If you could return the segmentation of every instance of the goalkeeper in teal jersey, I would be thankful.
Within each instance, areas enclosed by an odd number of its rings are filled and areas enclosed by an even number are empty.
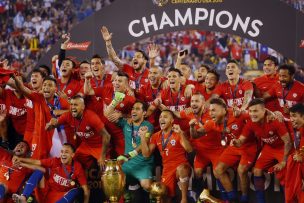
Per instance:
[[[141,146],[140,148],[141,139],[139,135],[140,128],[148,128],[148,133],[145,134],[146,139],[150,139],[150,136],[153,132],[153,125],[144,119],[147,109],[147,104],[137,101],[133,106],[131,112],[131,118],[129,119],[123,118],[119,119],[118,124],[123,130],[125,141],[125,155],[122,155],[117,158],[120,161],[124,161],[122,167],[123,171],[126,175],[127,183],[132,184],[138,181],[144,190],[149,191],[150,187],[152,183],[152,170],[154,166],[154,161],[153,156],[148,158],[144,157],[141,153]]]

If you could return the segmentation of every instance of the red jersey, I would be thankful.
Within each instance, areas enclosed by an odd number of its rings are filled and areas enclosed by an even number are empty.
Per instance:
[[[27,96],[33,102],[34,106],[34,112],[35,116],[34,131],[32,139],[32,146],[33,156],[40,159],[40,158],[48,156],[49,150],[51,149],[52,141],[53,131],[46,131],[45,128],[46,123],[52,118],[51,109],[69,109],[69,103],[65,100],[61,98],[56,97],[51,100],[50,103],[46,102],[46,101],[42,93],[38,93],[34,92]]]
[[[142,101],[150,105],[152,105],[154,100],[158,97],[160,96],[161,87],[161,83],[157,89],[152,88],[151,84],[149,83],[144,85],[139,89],[138,97],[137,98]],[[158,109],[156,109],[153,113],[153,114],[149,116],[148,121],[153,125],[155,130],[160,130],[159,126],[159,122],[158,122],[161,111]]]
[[[200,150],[202,148],[215,149],[222,148],[221,144],[220,146],[221,140],[221,135],[219,132],[212,130],[208,130],[205,135],[204,135],[199,138],[194,139],[190,139],[192,145],[196,150]],[[210,119],[210,117],[208,113],[204,113],[200,118],[193,114],[194,113],[186,114],[184,110],[180,112],[181,119],[185,119],[189,122],[190,120],[195,119],[200,123],[194,127],[197,129],[204,126]]]
[[[281,138],[283,136],[287,134],[288,132],[286,127],[285,124],[276,120],[267,122],[265,120],[262,124],[258,123],[255,123],[250,120],[249,120],[244,127],[243,132],[242,130],[242,135],[246,137],[253,135],[254,135],[264,143],[271,146],[272,148],[283,149],[284,145],[284,143]]]
[[[11,118],[13,126],[17,133],[21,135],[24,135],[25,127],[26,127],[27,111],[25,104],[26,104],[26,98],[22,96],[23,97],[19,98],[13,93],[15,92],[9,89],[3,89],[2,96],[5,101],[7,107],[8,115]]]
[[[155,133],[151,136],[150,143],[155,145],[158,149],[162,157],[162,161],[164,169],[165,170],[171,170],[178,167],[180,164],[187,163],[186,155],[186,151],[185,150],[182,146],[180,142],[181,142],[180,135],[175,133],[176,132],[171,132],[164,135],[164,139],[162,142],[162,131],[157,131],[159,132]]]
[[[72,78],[70,78],[68,82],[65,84],[61,83],[61,80],[59,79],[58,78],[57,83],[58,91],[62,91],[63,92],[70,98],[74,96],[80,92],[83,86],[81,82]]]
[[[270,96],[278,98],[280,109],[280,110],[283,114],[285,116],[289,118],[289,115],[284,113],[284,106],[291,107],[295,104],[299,103],[304,101],[304,87],[303,83],[296,81],[294,81],[292,85],[291,84],[289,88],[283,88],[280,82],[275,83],[275,84],[272,89],[268,91],[268,92]]]
[[[112,83],[112,75],[110,74],[104,74],[103,79],[101,80],[99,80],[95,77],[91,79],[91,86],[95,88],[98,87],[103,87],[109,85],[113,84]]]
[[[218,85],[214,91],[214,95],[215,94],[224,99],[227,104],[228,107],[233,107],[233,103],[234,104],[238,107],[241,107],[243,104],[244,99],[244,95],[245,91],[253,90],[253,86],[251,82],[240,78],[238,84],[236,85],[230,85],[228,81]]]
[[[48,181],[51,190],[53,190],[63,192],[67,192],[72,189],[77,187],[76,185],[72,186],[70,181],[75,181],[73,182],[78,183],[82,186],[87,184],[85,173],[80,163],[74,160],[72,165],[63,165],[61,162],[60,158],[48,158],[50,159],[45,159],[41,160],[41,165],[46,168],[50,168],[50,175]]]
[[[129,84],[131,88],[137,90],[142,86],[148,83],[149,83],[148,77],[149,71],[150,70],[146,67],[143,71],[142,73],[137,73],[132,66],[128,65],[129,64],[124,64],[123,67],[123,72],[127,73],[129,77]]]
[[[228,109],[228,115],[226,115],[224,122],[220,124],[215,123],[213,120],[208,120],[204,126],[204,128],[207,133],[211,131],[216,131],[221,134],[225,136],[227,143],[226,141],[227,146],[230,143],[231,139],[238,139],[241,134],[246,121],[249,118],[247,114],[242,114],[238,117],[234,117],[233,115],[233,111],[230,109]],[[248,135],[248,138],[242,147],[245,147],[256,143],[254,136]]]
[[[0,183],[1,183],[7,186],[9,195],[10,194],[17,193],[19,189],[22,189],[22,184],[24,184],[31,172],[31,170],[26,168],[20,167],[14,167],[12,163],[12,154],[0,147]]]
[[[112,101],[114,96],[114,89],[112,85],[102,88],[94,88],[96,97],[101,97],[103,102],[103,110],[105,110]],[[126,115],[130,114],[132,107],[136,100],[134,96],[130,96],[126,94],[125,97],[122,102],[119,103],[115,108],[116,111],[119,111]],[[123,133],[121,128],[118,127],[115,123],[109,122],[107,118],[106,117],[102,115],[101,118],[102,120],[105,124],[107,129],[112,136],[120,138],[123,137]]]
[[[278,75],[273,76],[275,77],[270,77],[266,75],[262,75],[264,76],[259,77],[254,80],[254,84],[255,84],[257,89],[260,93],[260,95],[262,95],[266,92],[270,91],[273,87],[274,84],[278,83]],[[269,98],[271,99],[266,100],[266,105],[265,103],[266,108],[270,110],[270,111],[274,111],[278,110],[279,106],[278,101],[277,99],[272,97],[273,98]]]
[[[214,95],[214,91],[215,89],[208,93],[207,93],[205,85],[199,85],[198,87],[197,85],[196,92],[197,92],[201,93],[204,97],[205,101],[207,101],[212,95],[213,93]]]
[[[176,93],[173,93],[170,88],[162,90],[161,93],[160,98],[161,96],[162,103],[172,111],[181,111],[190,106],[190,98],[188,98],[184,96],[185,88],[184,86],[181,86],[180,90]],[[179,124],[182,130],[185,131],[189,130],[189,125],[187,121],[179,119],[178,120],[177,118],[176,123]]]
[[[86,142],[89,146],[96,147],[101,147],[102,145],[102,136],[100,136],[99,132],[104,128],[104,124],[100,119],[97,114],[90,110],[84,110],[83,114],[81,119],[77,119],[73,117],[72,116],[70,112],[65,113],[59,117],[58,122],[59,125],[69,125],[74,129],[74,133],[82,140],[80,141]]]

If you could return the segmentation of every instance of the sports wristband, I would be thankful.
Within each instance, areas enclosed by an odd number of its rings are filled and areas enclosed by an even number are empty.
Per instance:
[[[132,151],[127,154],[131,157],[129,158],[132,158],[138,155],[138,152],[135,150]]]

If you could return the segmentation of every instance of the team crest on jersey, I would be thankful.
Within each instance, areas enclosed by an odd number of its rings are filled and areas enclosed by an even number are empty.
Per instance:
[[[237,130],[238,128],[237,124],[234,124],[234,126],[233,124],[231,128],[234,130]]]
[[[176,142],[174,139],[170,141],[171,145],[174,146],[175,146]]]
[[[242,94],[242,90],[239,90],[239,94]]]
[[[67,93],[70,94],[73,92],[70,90],[68,90]]]
[[[269,134],[272,135],[275,133],[273,131],[269,131]]]
[[[181,97],[181,100],[184,101],[185,101],[185,97]]]
[[[147,83],[148,81],[148,79],[143,80]]]
[[[297,96],[296,92],[295,94],[294,92],[293,97],[296,98]]]
[[[90,130],[90,126],[86,126],[86,130]]]
[[[122,104],[121,102],[120,107],[123,108],[124,106],[123,102]]]

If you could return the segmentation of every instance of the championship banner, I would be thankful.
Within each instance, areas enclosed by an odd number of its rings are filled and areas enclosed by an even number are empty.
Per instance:
[[[256,41],[273,49],[285,56],[293,60],[300,65],[304,66],[304,50],[303,46],[304,36],[304,14],[285,3],[277,0],[173,0],[116,0],[115,2],[84,20],[71,30],[71,43],[68,49],[68,54],[77,58],[78,60],[89,59],[92,55],[97,53],[105,57],[107,56],[105,45],[100,32],[101,26],[106,26],[113,34],[113,45],[116,50],[122,49],[125,46],[138,41],[159,34],[183,30],[202,30],[215,31],[237,35],[241,37]],[[56,43],[52,48],[38,63],[50,65],[52,56],[59,53],[60,43]]]

